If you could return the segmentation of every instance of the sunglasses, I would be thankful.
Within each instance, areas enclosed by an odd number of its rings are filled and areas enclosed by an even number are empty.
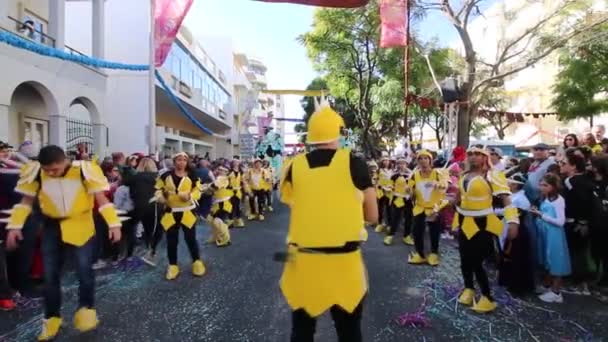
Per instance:
[[[479,152],[467,152],[467,156],[479,156],[484,155],[483,153]]]

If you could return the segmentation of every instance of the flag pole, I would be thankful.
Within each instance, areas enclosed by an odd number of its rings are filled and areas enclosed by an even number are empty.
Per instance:
[[[410,39],[410,27],[409,4],[409,0],[405,0],[406,22],[406,43],[404,47],[404,107],[404,135],[407,140],[409,128],[408,118],[409,114],[409,100],[408,93],[409,83],[410,61],[409,49]]]
[[[149,151],[150,154],[157,154],[156,127],[156,122],[155,83],[155,43],[154,39],[155,35],[155,0],[150,0],[150,24],[149,47],[150,52],[149,55],[149,73],[148,77],[149,97],[149,131],[148,135]]]

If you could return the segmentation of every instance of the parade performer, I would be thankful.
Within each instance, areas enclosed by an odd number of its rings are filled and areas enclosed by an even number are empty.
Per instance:
[[[375,230],[377,232],[382,232],[389,229],[388,223],[390,223],[390,205],[392,193],[392,187],[393,185],[391,180],[392,174],[392,170],[390,167],[390,161],[388,157],[383,157],[381,160],[378,175],[377,197],[378,203],[379,217],[378,224]]]
[[[228,221],[234,209],[231,198],[234,198],[234,192],[230,187],[231,182],[228,174],[228,170],[223,166],[219,166],[217,169],[217,175],[215,180],[211,185],[211,189],[213,192],[213,204],[211,210],[211,215],[208,219],[212,227],[212,235],[209,241],[215,242],[218,247],[222,247],[230,245],[231,241],[229,231]]]
[[[240,168],[240,162],[237,158],[232,161],[232,168],[228,176],[230,184],[230,189],[233,192],[230,200],[232,207],[232,211],[230,216],[229,225],[234,224],[235,227],[241,228],[245,226],[244,222],[242,218],[241,208],[241,204],[243,199],[243,195],[242,191],[243,187],[243,174]]]
[[[169,263],[166,275],[166,280],[174,280],[179,274],[179,268],[177,264],[177,251],[180,227],[181,228],[193,262],[192,267],[193,276],[202,276],[205,272],[205,267],[200,257],[195,228],[197,218],[193,210],[196,208],[197,202],[201,196],[201,185],[199,180],[188,167],[189,156],[185,153],[181,152],[173,156],[174,169],[163,174],[157,179],[155,187],[157,191],[155,195],[158,202],[166,205],[165,213],[162,217],[160,223],[166,232],[167,244],[167,252]]]
[[[249,183],[248,186],[250,210],[249,220],[253,220],[257,219],[261,221],[265,220],[264,213],[266,205],[265,201],[266,199],[266,194],[265,192],[267,188],[268,178],[267,172],[262,167],[262,162],[259,158],[254,161],[254,167],[249,170],[247,179]],[[256,199],[257,201],[257,207],[256,204]]]
[[[266,198],[266,210],[270,212],[274,211],[272,206],[273,202],[272,196],[274,185],[274,172],[273,168],[268,160],[263,160],[263,170],[264,168],[266,178],[265,179],[264,189]]]
[[[92,267],[96,243],[93,216],[93,208],[96,201],[99,205],[99,213],[109,227],[109,239],[114,243],[119,242],[121,237],[121,219],[111,202],[105,196],[103,192],[109,190],[109,185],[100,168],[96,164],[85,161],[69,161],[64,151],[58,146],[50,145],[40,149],[38,161],[26,164],[22,169],[15,191],[23,195],[22,202],[13,207],[8,223],[7,248],[14,249],[23,238],[21,230],[32,210],[32,206],[35,200],[39,202],[44,225],[41,244],[45,277],[44,300],[45,310],[42,331],[38,338],[41,341],[53,340],[57,334],[62,324],[61,311],[61,268],[64,249],[72,250],[79,281],[79,300],[78,309],[74,317],[74,325],[79,331],[84,332],[95,329],[98,324],[97,314],[94,308],[95,288],[95,276]]]
[[[407,162],[405,158],[398,158],[397,163],[397,170],[391,178],[393,185],[393,190],[390,208],[391,214],[390,231],[384,240],[384,245],[391,245],[399,224],[403,218],[404,222],[404,233],[403,242],[406,244],[414,244],[411,235],[410,237],[412,218],[412,204],[410,190],[408,184],[408,180],[411,175],[411,171],[407,166]]]
[[[413,210],[414,223],[413,232],[416,251],[409,255],[408,260],[409,264],[423,264],[427,263],[432,266],[439,266],[439,256],[438,251],[441,228],[441,223],[439,219],[439,213],[445,206],[449,204],[446,199],[446,192],[448,184],[447,170],[433,169],[432,166],[433,156],[428,150],[422,150],[417,153],[417,167],[409,181],[409,185],[413,190],[415,204]],[[431,251],[427,261],[424,251],[424,232],[428,224],[431,246]]]
[[[313,341],[317,316],[330,309],[340,342],[357,342],[362,340],[360,325],[361,321],[363,301],[368,288],[365,268],[360,249],[361,241],[366,240],[365,220],[372,224],[377,218],[376,194],[371,182],[366,163],[352,155],[349,149],[338,149],[340,133],[344,123],[341,117],[329,107],[324,107],[312,115],[308,123],[307,143],[317,146],[312,152],[295,157],[281,184],[281,200],[290,206],[291,210],[286,263],[280,283],[281,290],[292,311],[292,330],[291,341]]]
[[[464,305],[471,306],[474,311],[482,313],[494,311],[497,305],[492,298],[487,274],[482,263],[494,253],[494,240],[500,236],[503,229],[503,222],[495,215],[492,205],[492,197],[501,195],[504,206],[504,216],[508,223],[508,238],[512,240],[517,237],[519,220],[517,209],[511,205],[511,194],[503,173],[491,169],[488,151],[482,147],[472,147],[467,151],[468,167],[459,180],[459,191],[456,201],[456,212],[452,228],[460,230],[458,238],[462,272],[465,288],[457,300]],[[480,287],[482,295],[478,301],[475,301],[474,276]]]

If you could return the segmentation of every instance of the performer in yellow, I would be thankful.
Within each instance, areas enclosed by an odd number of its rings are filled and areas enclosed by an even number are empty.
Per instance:
[[[482,313],[494,311],[497,305],[491,295],[488,277],[483,265],[484,260],[494,253],[494,241],[501,235],[503,228],[503,223],[494,213],[492,202],[492,196],[501,196],[504,206],[504,216],[508,224],[508,233],[510,238],[514,240],[518,233],[519,218],[517,209],[511,205],[511,195],[507,181],[502,172],[492,170],[488,151],[482,147],[472,147],[467,152],[468,168],[459,179],[459,191],[456,201],[456,213],[453,223],[453,228],[460,230],[458,237],[461,262],[461,267],[465,288],[458,299],[461,304],[471,306],[474,311]],[[474,276],[481,290],[481,296],[479,300],[475,301]]]
[[[335,323],[339,342],[357,342],[362,340],[360,328],[363,300],[368,289],[366,273],[360,249],[361,242],[366,240],[365,220],[374,224],[378,215],[375,189],[372,185],[365,161],[355,157],[348,149],[338,149],[341,129],[344,125],[342,118],[329,107],[324,107],[312,115],[308,124],[307,143],[316,147],[312,152],[296,156],[281,183],[281,200],[291,207],[287,260],[280,284],[283,293],[292,311],[292,331],[291,341],[313,341],[317,317],[329,309]]]
[[[441,229],[438,212],[448,204],[445,196],[448,183],[447,173],[442,170],[432,168],[433,155],[426,150],[422,150],[417,153],[417,167],[409,181],[409,185],[414,194],[414,206],[413,210],[414,222],[413,233],[416,252],[411,253],[408,258],[408,262],[412,264],[423,264],[427,263],[432,266],[439,266],[439,256],[438,251]],[[426,260],[424,250],[424,233],[428,224],[431,244],[431,252]]]
[[[245,226],[244,222],[242,218],[241,205],[243,198],[243,174],[240,168],[240,162],[237,158],[232,161],[232,167],[228,175],[229,181],[229,188],[233,192],[231,197],[230,202],[232,206],[232,210],[229,221],[227,222],[229,226],[233,223],[235,227],[241,228]]]
[[[97,243],[93,218],[93,211],[95,200],[99,206],[98,211],[109,227],[109,239],[115,243],[121,240],[121,221],[112,203],[105,196],[103,192],[109,190],[109,185],[101,169],[96,164],[86,161],[78,161],[70,162],[61,147],[51,145],[42,148],[39,153],[38,161],[24,165],[15,191],[24,195],[21,203],[14,206],[8,221],[7,247],[12,250],[23,238],[21,231],[27,218],[31,212],[36,198],[39,202],[44,224],[41,246],[43,264],[45,275],[44,302],[45,310],[42,331],[37,340],[47,341],[55,338],[62,324],[61,311],[61,268],[63,257],[63,251],[67,249],[73,252],[79,283],[79,307],[74,317],[74,326],[82,332],[93,330],[98,326],[98,319],[94,308],[95,290],[95,277],[92,266]]]
[[[231,242],[230,238],[229,227],[227,223],[229,217],[234,209],[231,199],[234,193],[230,188],[230,180],[228,176],[227,177],[228,171],[224,166],[219,166],[217,170],[218,174],[215,180],[212,184],[212,188],[214,192],[213,197],[213,204],[209,220],[212,226],[212,236],[210,240],[214,241],[218,247],[228,246]]]
[[[200,257],[198,244],[196,238],[196,231],[195,227],[197,219],[194,210],[201,195],[201,186],[200,181],[188,167],[189,156],[181,151],[173,157],[174,169],[164,173],[157,179],[155,187],[157,191],[155,195],[158,202],[167,205],[160,222],[166,233],[169,264],[166,274],[166,280],[174,280],[179,274],[179,268],[177,264],[177,251],[180,227],[181,228],[193,262],[192,267],[193,276],[202,276],[205,272],[205,267]]]
[[[393,184],[393,191],[389,209],[391,212],[390,233],[384,239],[384,245],[391,245],[395,234],[402,219],[404,222],[404,233],[403,242],[406,244],[414,244],[411,235],[410,237],[412,220],[412,208],[411,193],[408,181],[411,175],[411,170],[408,170],[406,158],[398,158],[397,163],[397,171],[392,175],[391,180]]]
[[[269,212],[273,212],[272,201],[273,203],[272,193],[273,195],[274,179],[274,170],[270,164],[269,160],[263,160],[263,168],[265,172],[265,181],[264,188],[266,199],[266,210]]]
[[[378,224],[375,231],[378,232],[388,231],[390,220],[390,204],[392,196],[393,185],[391,178],[393,173],[390,165],[390,161],[388,157],[383,157],[381,160],[378,175],[377,198],[378,202],[379,218]]]
[[[250,214],[248,218],[250,220],[257,219],[263,222],[264,218],[264,211],[266,207],[266,195],[265,191],[269,188],[268,181],[269,178],[266,171],[262,167],[262,162],[259,158],[254,161],[254,167],[250,169],[247,178],[249,182],[248,187],[249,192]],[[257,207],[256,204],[256,199],[257,201]]]

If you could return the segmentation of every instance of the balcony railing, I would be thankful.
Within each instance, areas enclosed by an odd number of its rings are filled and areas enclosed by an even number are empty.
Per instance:
[[[55,39],[41,31],[37,30],[33,25],[27,24],[16,19],[8,15],[9,20],[15,23],[15,32],[19,33],[23,37],[29,40],[46,45],[51,47],[55,47]]]

